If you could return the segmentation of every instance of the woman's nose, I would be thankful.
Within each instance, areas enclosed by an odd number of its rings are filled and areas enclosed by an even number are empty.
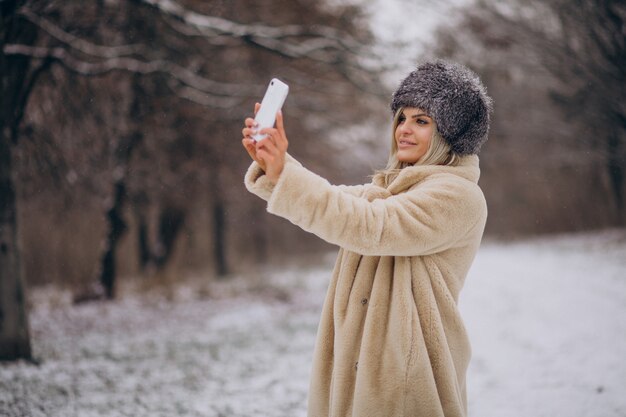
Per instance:
[[[405,125],[407,124],[402,124],[398,126],[398,129],[401,134],[409,134],[411,132],[409,128]]]

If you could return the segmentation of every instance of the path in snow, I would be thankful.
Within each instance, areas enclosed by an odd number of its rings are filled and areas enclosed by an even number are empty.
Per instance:
[[[593,235],[542,239],[514,244],[486,244],[481,248],[461,296],[461,308],[473,344],[473,356],[468,379],[471,416],[525,417],[553,417],[558,416],[581,417],[626,417],[626,231],[615,231]]]
[[[199,297],[192,287],[183,287],[173,302],[151,297],[127,296],[117,302],[72,306],[56,300],[57,307],[49,307],[50,295],[40,290],[32,296],[38,307],[30,314],[35,355],[42,360],[39,367],[22,363],[0,365],[0,416],[99,416],[161,416],[296,417],[305,415],[309,370],[318,319],[332,262],[331,258],[323,267],[302,271],[292,269],[248,279],[213,284]],[[473,356],[468,375],[470,417],[597,417],[626,417],[626,286],[626,230],[594,234],[540,239],[515,243],[486,242],[481,249],[461,295],[460,306],[472,340]]]

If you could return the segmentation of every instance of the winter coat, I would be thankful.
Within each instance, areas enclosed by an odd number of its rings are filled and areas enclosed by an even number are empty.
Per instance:
[[[481,241],[487,214],[486,201],[477,183],[479,176],[478,156],[462,157],[460,166],[414,166],[405,168],[386,188],[376,183],[357,186],[333,186],[289,157],[275,187],[269,182],[258,165],[254,162],[246,174],[245,183],[249,190],[268,201],[267,211],[284,218],[340,248],[323,308],[314,355],[308,407],[308,417],[453,417],[467,415],[465,378],[471,353],[468,337],[457,307],[459,292]]]

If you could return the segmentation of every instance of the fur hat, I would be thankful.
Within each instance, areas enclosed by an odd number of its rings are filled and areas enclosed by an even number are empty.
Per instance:
[[[478,154],[481,146],[487,139],[492,108],[492,99],[488,96],[485,88],[476,74],[464,66],[459,64],[439,60],[421,64],[402,81],[392,97],[391,108],[394,114],[402,107],[414,107],[423,110],[436,122],[438,130],[444,139],[451,147],[453,151],[460,155]]]

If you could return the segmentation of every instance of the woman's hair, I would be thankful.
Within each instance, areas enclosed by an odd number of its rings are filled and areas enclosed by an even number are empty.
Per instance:
[[[374,177],[379,179],[386,186],[394,179],[403,168],[416,165],[439,165],[454,166],[458,165],[460,158],[451,148],[451,147],[444,139],[439,132],[435,123],[434,124],[433,133],[429,147],[425,154],[419,160],[414,163],[402,162],[397,159],[397,144],[395,138],[395,133],[400,121],[404,108],[400,107],[395,113],[392,125],[391,134],[391,147],[389,159],[385,168],[376,172]]]

